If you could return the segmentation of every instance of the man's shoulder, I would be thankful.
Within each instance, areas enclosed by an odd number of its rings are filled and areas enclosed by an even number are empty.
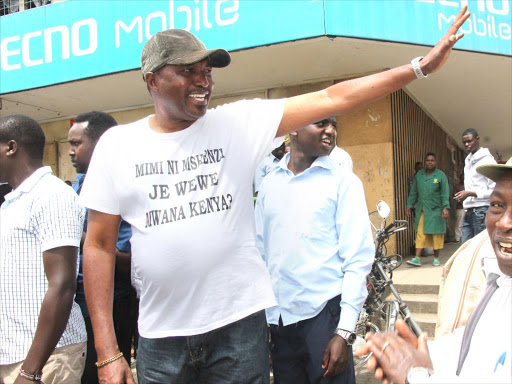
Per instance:
[[[330,178],[331,177],[337,181],[339,188],[346,188],[362,186],[362,182],[358,176],[350,170],[343,167],[334,166],[333,168],[329,169]]]
[[[475,167],[482,164],[483,163],[496,163],[494,157],[491,153],[488,148],[482,147],[481,147],[473,154],[471,153],[466,157],[465,162],[466,166]]]
[[[442,175],[442,176],[446,177],[446,176],[445,172],[440,169],[436,168],[436,172],[438,175]]]
[[[268,170],[268,172],[262,180],[260,186],[260,188],[258,192],[260,194],[268,190],[271,190],[273,186],[276,186],[275,181],[279,179],[282,175],[284,171],[279,165],[276,165],[275,167]]]
[[[77,195],[73,188],[68,185],[63,181],[57,177],[51,174],[47,174],[40,181],[34,188],[33,192],[34,199],[39,201],[53,199],[58,199],[67,198],[78,201]]]
[[[153,115],[149,115],[141,119],[125,124],[118,125],[110,128],[101,136],[100,141],[113,140],[118,140],[122,139],[125,140],[131,137],[141,130],[145,128],[149,128],[149,118]]]
[[[214,117],[226,115],[237,115],[242,114],[242,115],[254,113],[262,113],[267,107],[269,111],[275,108],[282,108],[284,105],[285,99],[264,99],[257,98],[253,99],[245,99],[227,103],[217,106],[207,111],[206,117]]]

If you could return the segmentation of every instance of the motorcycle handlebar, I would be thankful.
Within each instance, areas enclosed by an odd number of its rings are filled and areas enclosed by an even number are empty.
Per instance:
[[[408,223],[408,221],[404,220],[395,220],[387,226],[384,230],[384,231],[389,232],[392,228],[396,226],[397,229],[404,228],[404,229],[407,227]]]
[[[408,221],[404,220],[395,220],[386,227],[384,229],[377,232],[377,240],[380,239],[389,237],[393,233],[407,229],[408,223]],[[397,227],[395,228],[393,230],[393,227]]]

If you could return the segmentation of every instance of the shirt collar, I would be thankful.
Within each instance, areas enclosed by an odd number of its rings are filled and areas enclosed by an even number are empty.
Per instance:
[[[481,267],[483,272],[486,277],[491,273],[494,273],[499,275],[497,282],[498,286],[512,286],[512,278],[504,274],[500,269],[498,264],[497,259],[494,253],[490,254],[486,254],[482,256],[481,261]]]
[[[310,169],[317,167],[328,169],[335,169],[336,167],[335,163],[327,156],[321,156],[316,158],[309,168],[304,171],[303,173]],[[290,162],[291,153],[286,153],[283,157],[278,164],[278,168],[286,171],[291,172],[288,168],[289,160]]]
[[[76,179],[76,183],[82,184],[85,178],[85,174],[81,173],[79,173],[78,175],[77,173]]]
[[[435,177],[437,176],[438,168],[436,167],[433,172],[429,175],[427,173],[425,169],[420,170],[420,172],[423,171],[423,173],[425,177],[425,178],[429,179],[430,178]]]
[[[9,201],[19,196],[23,193],[29,193],[32,189],[39,181],[42,177],[48,174],[53,173],[50,166],[44,166],[39,168],[35,171],[27,178],[14,190],[5,196],[5,202]]]

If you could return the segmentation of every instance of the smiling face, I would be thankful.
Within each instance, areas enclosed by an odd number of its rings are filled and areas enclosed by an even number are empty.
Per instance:
[[[329,155],[335,145],[336,123],[336,117],[332,117],[309,125],[297,131],[296,140],[303,153],[316,157]]]
[[[161,111],[167,118],[173,121],[189,123],[188,126],[201,117],[206,113],[208,105],[214,85],[212,74],[212,68],[209,64],[207,59],[197,63],[188,65],[167,65],[155,72],[146,74],[146,80],[150,89],[154,101],[157,115]]]
[[[512,170],[506,172],[496,184],[495,188],[490,198],[490,206],[486,216],[486,225],[493,248],[495,252],[500,270],[508,276],[512,276]]]
[[[466,135],[462,136],[462,142],[466,150],[470,153],[475,153],[480,147],[479,138],[480,137],[471,133]]]
[[[69,131],[68,136],[68,140],[70,145],[69,152],[72,164],[78,173],[86,173],[95,147],[96,141],[93,142],[85,132],[89,122],[80,122],[73,125]]]

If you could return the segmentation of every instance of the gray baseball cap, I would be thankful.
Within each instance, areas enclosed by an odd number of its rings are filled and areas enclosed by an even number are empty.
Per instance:
[[[477,167],[477,172],[490,179],[496,182],[501,178],[506,171],[512,171],[512,157],[504,164],[490,164],[482,165]]]
[[[229,53],[223,49],[213,49],[207,50],[205,46],[199,39],[189,32],[181,29],[171,29],[157,33],[148,40],[143,49],[141,56],[141,69],[144,79],[147,72],[153,72],[168,64],[173,65],[186,65],[193,64],[208,58],[210,66],[219,68],[229,66],[231,59]]]

